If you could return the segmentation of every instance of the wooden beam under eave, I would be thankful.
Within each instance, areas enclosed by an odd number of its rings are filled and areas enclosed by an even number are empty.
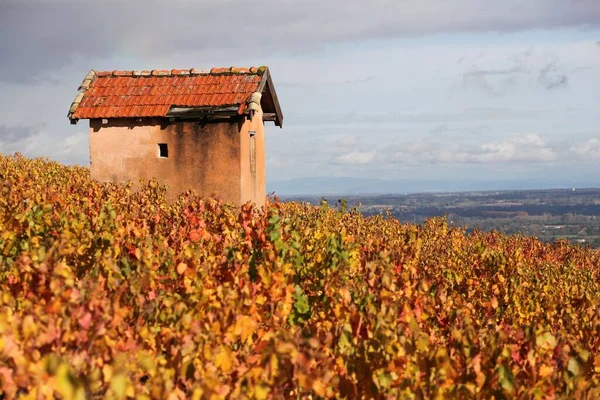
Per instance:
[[[262,116],[263,121],[275,121],[277,120],[277,116],[276,113],[263,113],[263,118]]]
[[[231,116],[238,115],[238,106],[228,106],[224,107],[172,107],[169,111],[166,116],[169,117],[196,116],[207,116],[211,115],[226,116]]]
[[[173,106],[169,111],[166,116],[170,121],[183,120],[193,120],[216,121],[230,120],[240,117],[238,110],[239,106],[211,107],[179,107]]]

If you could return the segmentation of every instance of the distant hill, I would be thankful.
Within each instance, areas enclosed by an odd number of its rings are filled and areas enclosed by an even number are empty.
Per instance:
[[[481,181],[447,180],[391,180],[345,177],[311,177],[286,180],[272,181],[267,184],[268,193],[274,192],[280,196],[317,195],[355,195],[433,192],[464,191],[491,190],[513,190],[569,188],[600,187],[600,182],[582,181],[509,180]]]

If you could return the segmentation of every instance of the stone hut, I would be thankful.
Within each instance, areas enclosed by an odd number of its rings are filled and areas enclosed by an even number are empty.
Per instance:
[[[73,125],[80,119],[89,119],[91,178],[103,181],[133,181],[155,179],[168,185],[168,196],[172,198],[191,187],[204,196],[217,195],[227,202],[239,205],[250,201],[261,207],[266,201],[264,123],[271,120],[277,126],[282,127],[283,117],[268,67],[237,68],[231,67],[206,70],[89,71],[79,88],[79,93],[72,104],[68,116]]]

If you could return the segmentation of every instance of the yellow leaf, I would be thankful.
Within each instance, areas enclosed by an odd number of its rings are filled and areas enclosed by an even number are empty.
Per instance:
[[[66,363],[61,363],[58,367],[56,374],[56,379],[57,391],[62,395],[64,399],[73,400],[82,400],[86,397],[82,387],[80,388]]]
[[[498,308],[498,301],[496,297],[495,296],[491,299],[490,303],[493,308],[496,309]]]
[[[268,395],[270,391],[270,389],[267,385],[263,384],[260,384],[255,387],[254,394],[256,399],[259,400],[264,400],[268,398]]]
[[[187,269],[187,265],[184,263],[179,263],[177,267],[177,271],[179,274],[183,274],[186,270]]]
[[[344,360],[342,357],[338,357],[336,360],[336,365],[340,371],[342,376],[345,375],[346,369]]]
[[[486,380],[486,376],[484,374],[480,374],[476,376],[476,380],[477,386],[478,388],[482,388]]]
[[[253,334],[257,326],[257,324],[251,317],[247,316],[243,316],[243,317],[239,319],[237,324],[238,326],[236,330],[240,336],[243,343],[245,343],[248,338]]]
[[[545,365],[542,365],[539,370],[539,376],[543,378],[545,378],[553,374],[554,371],[553,367]]]
[[[339,292],[346,303],[350,303],[351,301],[351,296],[349,290],[346,288],[341,288]]]
[[[146,371],[150,372],[154,372],[155,365],[153,357],[146,353],[144,353],[138,356],[138,363],[143,370]]]
[[[274,354],[272,354],[270,360],[270,373],[275,376],[278,374],[279,366],[279,361],[276,355]]]
[[[111,381],[113,374],[112,367],[109,365],[107,364],[103,366],[102,370],[104,378],[104,382],[107,383]]]
[[[312,388],[317,395],[320,396],[325,396],[326,394],[326,387],[325,385],[321,380],[317,379],[312,383]]]
[[[80,245],[77,249],[76,251],[78,255],[82,255],[86,253],[85,252],[87,248],[85,245]]]
[[[35,334],[36,334],[38,329],[33,317],[31,315],[27,315],[23,320],[22,327],[24,336],[29,337]]]
[[[110,387],[116,399],[124,399],[126,396],[127,382],[127,378],[122,374],[118,374],[113,377],[110,382]]]
[[[231,350],[226,347],[222,347],[220,352],[217,355],[215,359],[215,365],[219,368],[225,373],[229,373],[232,369],[232,357]]]
[[[195,388],[192,394],[192,400],[201,400],[204,393],[202,389],[200,388]]]

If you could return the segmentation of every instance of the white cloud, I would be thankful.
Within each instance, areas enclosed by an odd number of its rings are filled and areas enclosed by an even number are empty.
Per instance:
[[[469,145],[443,144],[438,142],[424,141],[404,144],[401,150],[392,153],[387,160],[393,163],[472,164],[497,163],[547,163],[557,161],[560,154],[554,149],[546,145],[538,134],[529,133],[524,135],[512,137],[496,141],[487,142],[479,145]]]
[[[544,146],[544,141],[536,134],[532,133],[528,133],[523,136],[515,139],[514,141],[519,144],[526,145],[532,145],[530,146],[540,147]]]
[[[359,143],[359,139],[358,136],[354,135],[345,135],[337,140],[335,144],[340,149],[351,149],[355,147]]]
[[[361,165],[371,163],[375,159],[376,155],[376,151],[364,152],[354,150],[352,152],[338,156],[333,159],[332,163],[338,165]]]
[[[324,150],[325,153],[333,153],[334,155],[328,164],[333,165],[344,165],[348,166],[355,165],[362,165],[369,164],[376,160],[377,152],[371,146],[367,146],[361,137],[357,135],[346,134],[340,137],[332,136],[328,140],[335,140],[334,145]]]
[[[571,151],[579,156],[582,160],[600,162],[600,140],[596,138],[591,138],[583,142],[571,145],[570,150]]]
[[[48,157],[69,164],[87,164],[89,149],[89,140],[87,131],[73,134],[64,138],[56,139],[44,129],[29,135],[24,136],[15,140],[5,141],[0,140],[0,153],[7,154],[11,154],[19,152],[28,157]]]

